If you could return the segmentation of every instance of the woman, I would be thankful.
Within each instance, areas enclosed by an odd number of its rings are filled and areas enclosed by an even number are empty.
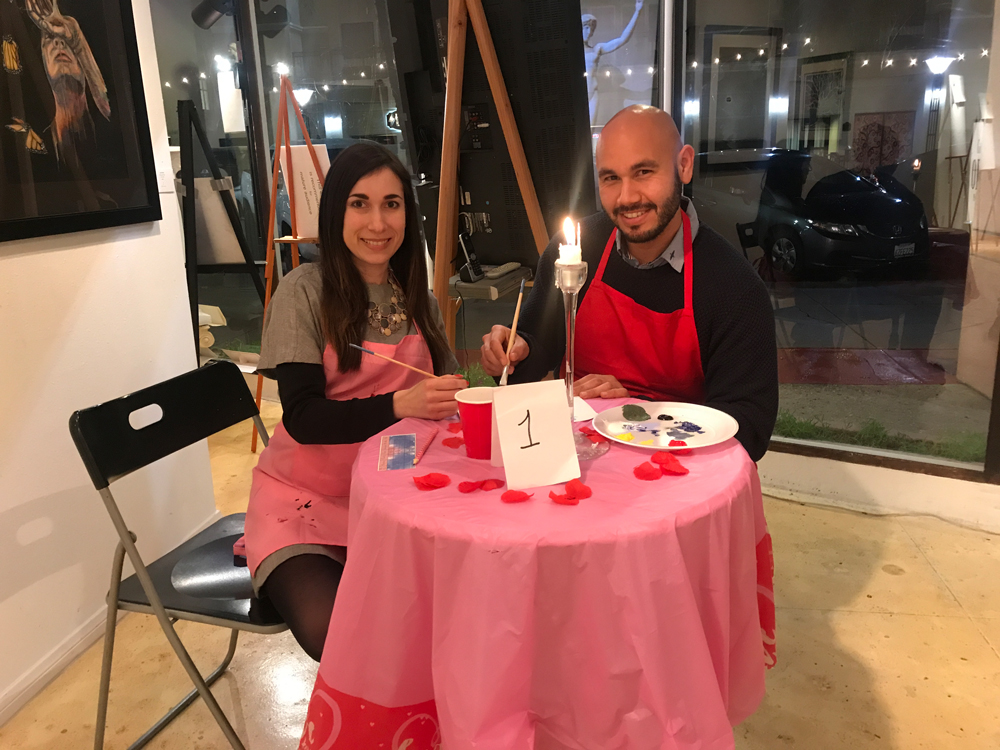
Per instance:
[[[456,413],[455,393],[467,385],[459,376],[430,379],[350,347],[357,344],[439,375],[454,372],[458,364],[447,343],[439,310],[427,287],[427,271],[416,218],[416,206],[409,176],[400,161],[389,151],[375,144],[354,144],[337,157],[327,176],[320,203],[320,262],[302,265],[284,277],[269,307],[264,327],[259,371],[277,380],[284,415],[255,469],[246,521],[246,551],[255,591],[272,602],[306,652],[319,662],[345,557],[351,468],[361,442],[406,417],[441,419]]]

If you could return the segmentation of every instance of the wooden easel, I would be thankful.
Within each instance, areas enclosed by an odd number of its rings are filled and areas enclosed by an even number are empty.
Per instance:
[[[298,124],[322,187],[325,180],[325,175],[320,165],[304,122],[300,108],[294,96],[292,85],[288,77],[281,75],[280,89],[270,196],[265,273],[265,292],[264,305],[265,317],[272,293],[275,273],[281,260],[275,245],[290,244],[292,249],[292,268],[299,266],[299,244],[318,244],[318,238],[300,238],[297,227],[294,181],[290,176],[294,174],[289,121],[289,104],[296,115]],[[291,236],[275,238],[278,180],[280,169],[280,148],[285,148],[287,171],[285,181],[290,210]],[[258,410],[261,404],[263,381],[263,376],[258,372],[255,398]],[[251,452],[256,452],[258,433],[255,425],[252,433]]]
[[[449,342],[454,347],[456,315],[460,302],[450,298],[448,290],[453,258],[457,248],[459,203],[458,198],[458,166],[462,111],[461,105],[467,29],[467,20],[471,20],[496,108],[539,255],[545,250],[549,238],[492,39],[481,0],[449,0],[446,92],[434,270],[434,293],[442,313]]]

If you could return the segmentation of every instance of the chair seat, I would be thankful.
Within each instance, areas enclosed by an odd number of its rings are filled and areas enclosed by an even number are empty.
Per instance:
[[[225,516],[186,542],[146,567],[168,613],[176,618],[220,624],[220,619],[233,628],[265,633],[278,632],[286,628],[282,619],[268,602],[254,599],[249,569],[234,562],[233,545],[244,533],[245,513]],[[119,593],[119,602],[122,609],[152,613],[148,598],[135,574],[122,581]]]

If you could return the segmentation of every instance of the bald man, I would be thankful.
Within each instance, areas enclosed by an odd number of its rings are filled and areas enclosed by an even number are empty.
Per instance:
[[[670,115],[654,107],[632,106],[616,114],[601,133],[595,156],[603,211],[581,222],[583,260],[588,263],[588,279],[580,293],[577,322],[575,394],[584,398],[638,397],[650,400],[702,403],[732,415],[739,424],[738,439],[755,462],[767,451],[778,408],[777,358],[773,314],[767,289],[745,258],[717,233],[700,223],[693,204],[682,194],[682,186],[692,179],[695,153],[689,145],[683,145]],[[553,239],[538,262],[534,287],[522,310],[518,332],[510,357],[509,383],[533,382],[561,369],[566,344],[562,295],[554,286],[554,266],[562,236]],[[489,375],[498,376],[507,362],[505,353],[510,329],[496,325],[483,339],[482,363]]]

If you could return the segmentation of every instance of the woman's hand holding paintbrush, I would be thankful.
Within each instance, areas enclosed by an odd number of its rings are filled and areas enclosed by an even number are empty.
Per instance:
[[[350,344],[364,353],[398,365],[425,376],[425,379],[408,389],[395,392],[393,396],[393,408],[395,416],[400,419],[408,417],[437,420],[452,416],[457,413],[457,402],[454,394],[467,387],[468,383],[459,376],[453,375],[438,376],[408,364],[357,345]]]

